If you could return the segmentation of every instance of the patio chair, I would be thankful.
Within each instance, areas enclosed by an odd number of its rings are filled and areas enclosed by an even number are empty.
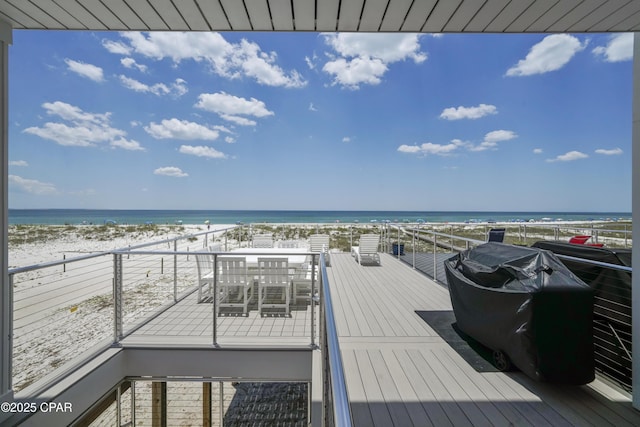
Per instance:
[[[497,242],[502,243],[504,240],[506,229],[504,228],[493,228],[489,230],[487,242]]]
[[[374,263],[380,264],[380,258],[378,252],[378,248],[380,236],[375,234],[365,234],[360,236],[359,246],[355,246],[351,248],[352,255],[355,257],[357,261],[361,266],[364,260]]]
[[[318,269],[315,270],[315,275],[310,263],[306,263],[293,271],[292,280],[293,302],[296,303],[300,299],[311,300],[312,294],[312,284],[314,275],[317,283],[318,273]]]
[[[287,258],[279,257],[269,258],[259,257],[258,262],[259,279],[258,282],[258,308],[260,316],[264,308],[284,308],[287,316],[290,312],[290,303],[291,283]],[[279,289],[281,292],[279,299],[283,302],[275,302],[275,295]]]
[[[325,263],[328,267],[330,265],[329,242],[329,235],[325,234],[314,234],[309,237],[310,243],[310,252],[320,253],[324,253],[325,257]]]
[[[205,296],[209,297],[213,296],[213,258],[208,252],[197,252],[195,254],[198,279],[198,302],[202,302],[203,293]],[[204,293],[203,288],[205,288]]]
[[[218,273],[217,278],[218,289],[220,296],[218,307],[223,308],[227,307],[236,308],[242,308],[244,316],[248,315],[248,304],[253,298],[253,282],[249,278],[247,272],[247,265],[245,257],[220,256],[217,260],[217,269]]]
[[[252,247],[255,248],[272,248],[274,247],[274,243],[273,236],[270,234],[263,234],[259,235],[254,235],[252,239]]]
[[[277,243],[277,247],[280,248],[299,248],[300,246],[300,241],[296,240],[284,240],[282,241],[278,241]]]

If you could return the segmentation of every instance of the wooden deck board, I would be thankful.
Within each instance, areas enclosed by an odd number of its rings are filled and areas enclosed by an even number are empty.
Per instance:
[[[629,397],[598,380],[588,386],[561,386],[536,382],[521,373],[477,372],[431,328],[415,312],[452,310],[447,288],[434,282],[419,271],[390,255],[381,253],[381,266],[359,266],[349,254],[332,254],[332,265],[328,270],[334,300],[339,340],[345,365],[347,388],[356,425],[423,426],[427,425],[480,426],[512,425],[549,426],[623,426],[640,425],[640,412],[632,408]],[[433,266],[433,256],[421,259],[423,267]],[[442,259],[451,256],[443,253]],[[439,280],[445,277],[439,272]]]

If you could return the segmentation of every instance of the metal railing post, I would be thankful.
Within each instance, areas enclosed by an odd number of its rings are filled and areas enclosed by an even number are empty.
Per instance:
[[[113,290],[114,314],[114,343],[119,342],[123,335],[123,331],[122,294],[123,283],[122,260],[122,254],[114,254],[114,267]]]
[[[310,327],[311,335],[310,345],[315,348],[315,309],[314,305],[315,303],[315,299],[316,275],[316,257],[315,253],[312,257],[311,283],[310,301],[311,313],[311,323]],[[325,262],[324,258],[324,254],[319,256],[319,263]]]
[[[412,231],[412,245],[413,251],[412,258],[412,266],[414,270],[416,267],[416,231],[414,228]]]
[[[212,286],[213,294],[212,314],[213,318],[212,330],[213,346],[218,347],[217,334],[217,307],[218,303],[217,280],[217,256],[215,253],[213,256],[213,282]]]
[[[354,247],[353,246],[353,225],[350,225],[350,248]]]
[[[224,425],[224,382],[220,381],[219,384],[219,425],[222,426]]]
[[[400,259],[401,252],[400,235],[400,226],[398,223],[397,228],[397,245],[398,255],[398,259]]]
[[[131,382],[130,380],[130,387],[131,405],[130,403],[131,408],[130,409],[131,425],[134,426],[136,425],[135,400],[136,402],[135,387],[136,382],[132,380]]]
[[[173,271],[173,276],[174,296],[174,302],[177,302],[177,254],[174,254]],[[174,240],[174,252],[177,252],[177,240]]]
[[[120,426],[122,425],[122,413],[121,402],[121,398],[122,390],[121,392],[122,383],[121,383],[117,386],[116,391],[116,411],[117,425]]]
[[[434,277],[434,281],[438,282],[437,281],[437,236],[435,233],[433,236],[433,257]]]

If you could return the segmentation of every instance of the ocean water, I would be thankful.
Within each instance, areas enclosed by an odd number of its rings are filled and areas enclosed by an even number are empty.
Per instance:
[[[388,221],[395,222],[416,222],[421,221],[438,223],[457,222],[508,222],[551,220],[578,221],[631,219],[631,213],[627,212],[485,212],[459,211],[293,211],[255,210],[104,210],[82,209],[9,209],[9,224],[45,224],[54,225],[103,224],[107,222],[121,224],[143,224],[147,223],[162,224],[202,224],[208,221],[212,224],[263,223],[364,223]]]

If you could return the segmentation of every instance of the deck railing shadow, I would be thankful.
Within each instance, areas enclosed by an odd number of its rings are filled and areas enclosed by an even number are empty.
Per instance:
[[[632,357],[631,314],[632,310],[631,283],[632,267],[606,263],[559,254],[555,255],[576,275],[595,289],[594,322],[594,335],[596,372],[629,393],[632,389]],[[403,254],[398,253],[397,257],[405,263],[425,274],[441,285],[448,287],[443,262],[459,252],[484,243],[486,241],[418,228],[395,226],[393,234],[399,243],[403,239],[411,249]],[[551,237],[556,242],[558,238],[557,229],[554,233]]]

